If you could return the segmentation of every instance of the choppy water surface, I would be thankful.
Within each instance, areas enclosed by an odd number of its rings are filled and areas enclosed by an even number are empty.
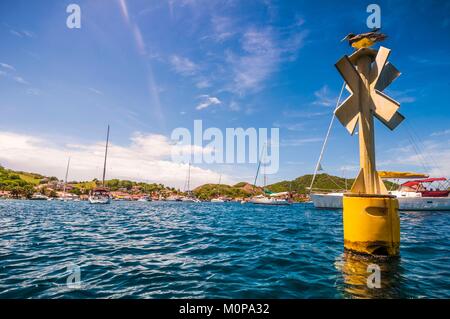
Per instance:
[[[341,211],[316,210],[309,204],[297,204],[290,207],[272,207],[223,203],[115,202],[109,205],[91,205],[85,202],[0,201],[0,298],[286,298],[450,298],[450,212],[401,212],[401,258],[396,260],[369,260],[343,254],[342,225]],[[368,264],[377,263],[381,269],[381,289],[369,289],[366,284]],[[67,285],[67,278],[77,272],[76,266],[80,267],[81,288]]]

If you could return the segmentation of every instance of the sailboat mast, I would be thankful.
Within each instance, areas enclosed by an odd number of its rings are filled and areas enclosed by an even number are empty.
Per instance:
[[[107,132],[106,145],[105,149],[104,164],[103,171],[102,182],[102,186],[105,186],[105,181],[106,167],[107,155],[108,149],[109,137],[110,127],[108,124]]]
[[[188,175],[187,188],[187,192],[190,192],[190,171],[191,165],[189,162],[188,171]]]
[[[220,196],[220,190],[221,178],[222,174],[220,174],[219,179],[219,181],[217,189],[218,190],[217,195]]]
[[[261,159],[263,155],[263,153],[266,145],[264,142],[263,148],[262,148],[258,163],[257,171],[256,174],[253,186],[254,186],[255,189],[256,187],[257,178],[258,176],[261,164]]]
[[[65,176],[65,179],[63,189],[63,196],[65,197],[66,188],[68,175],[69,168],[70,162],[70,156],[68,160]]]
[[[263,176],[264,176],[263,179],[263,185],[264,183],[263,187],[265,188],[267,183],[266,166],[264,164],[264,169],[263,173],[264,171]]]

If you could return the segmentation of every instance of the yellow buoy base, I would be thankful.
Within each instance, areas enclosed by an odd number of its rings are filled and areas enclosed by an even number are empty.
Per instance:
[[[388,195],[350,194],[344,194],[343,203],[344,248],[359,253],[373,255],[394,256],[399,255],[400,233],[400,222],[398,212],[398,201],[394,196]]]

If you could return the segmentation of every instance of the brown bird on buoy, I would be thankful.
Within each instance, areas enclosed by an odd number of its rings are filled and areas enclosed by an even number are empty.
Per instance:
[[[345,38],[341,40],[341,42],[347,40],[352,47],[356,49],[372,47],[376,42],[384,41],[387,37],[388,36],[379,32],[378,33],[379,29],[374,29],[373,31],[356,35],[356,34],[352,33],[348,34]]]

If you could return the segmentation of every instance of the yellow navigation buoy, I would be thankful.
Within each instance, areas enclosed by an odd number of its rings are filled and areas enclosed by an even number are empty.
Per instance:
[[[398,111],[400,104],[381,92],[401,74],[392,64],[386,63],[391,50],[381,46],[378,51],[368,48],[363,48],[358,50],[350,56],[345,56],[336,63],[336,67],[346,82],[346,87],[351,94],[335,111],[335,115],[352,135],[358,124],[358,129],[360,152],[360,171],[349,193],[344,194],[343,207],[344,245],[346,249],[365,254],[394,256],[399,254],[400,232],[400,225],[398,213],[398,200],[393,196],[389,195],[381,179],[376,170],[375,159],[374,126],[374,116],[392,130],[400,124],[404,118]]]

